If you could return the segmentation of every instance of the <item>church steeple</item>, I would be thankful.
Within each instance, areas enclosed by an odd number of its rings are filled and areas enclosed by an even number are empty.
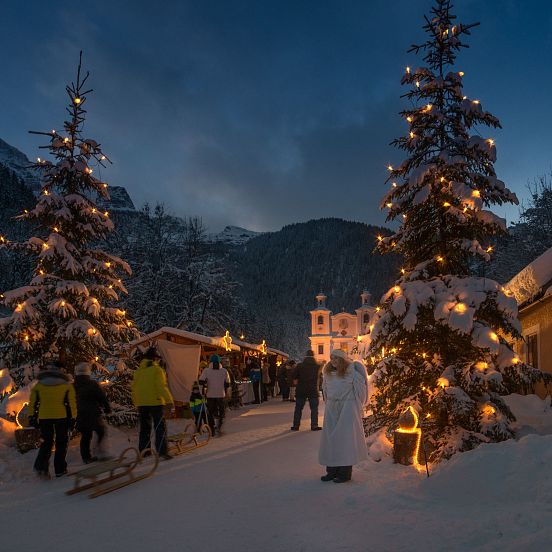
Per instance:
[[[326,304],[327,296],[321,291],[316,297],[317,304],[317,308],[321,308],[326,309]]]

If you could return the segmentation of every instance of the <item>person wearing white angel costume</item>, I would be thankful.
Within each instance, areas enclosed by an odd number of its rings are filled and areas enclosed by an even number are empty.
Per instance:
[[[357,361],[351,361],[343,350],[333,350],[330,356],[330,360],[323,369],[323,383],[322,388],[325,401],[325,415],[319,453],[319,463],[326,467],[327,474],[321,477],[321,481],[333,481],[337,483],[341,483],[349,481],[352,475],[352,466],[366,459],[368,455],[362,420],[363,411],[368,399],[368,378],[364,365]]]

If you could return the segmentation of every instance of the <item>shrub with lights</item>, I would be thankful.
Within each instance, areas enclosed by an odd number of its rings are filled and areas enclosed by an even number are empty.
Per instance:
[[[424,27],[429,37],[423,44],[411,46],[411,52],[423,54],[424,65],[417,68],[407,67],[401,83],[409,87],[405,96],[411,105],[401,113],[408,126],[406,136],[396,139],[393,144],[406,152],[407,158],[397,167],[388,166],[390,188],[381,205],[389,210],[388,220],[400,220],[400,226],[393,236],[378,239],[377,249],[382,253],[393,252],[403,255],[404,264],[397,282],[383,297],[372,326],[370,355],[376,366],[373,379],[375,390],[371,400],[374,415],[373,428],[395,428],[401,415],[411,406],[420,418],[431,461],[446,458],[459,451],[469,450],[480,443],[511,438],[513,415],[502,398],[505,394],[527,390],[543,373],[520,361],[508,342],[521,336],[516,301],[495,281],[477,276],[477,266],[490,260],[492,252],[491,239],[506,232],[505,221],[489,211],[490,206],[518,202],[516,197],[495,174],[496,148],[494,139],[478,134],[486,128],[500,128],[499,120],[486,110],[480,100],[468,97],[463,90],[464,73],[453,68],[459,51],[466,46],[463,41],[475,25],[456,24],[449,0],[437,0]]]
[[[0,320],[0,340],[8,345],[5,359],[19,384],[30,381],[38,368],[52,358],[60,358],[70,370],[80,361],[94,362],[99,370],[103,356],[117,343],[127,340],[137,332],[124,311],[116,306],[121,294],[127,293],[120,275],[130,273],[130,268],[125,262],[95,246],[114,229],[108,212],[100,210],[94,201],[99,197],[109,199],[108,185],[93,175],[94,169],[105,166],[109,161],[96,141],[81,136],[85,120],[87,95],[92,91],[85,89],[88,73],[83,78],[79,62],[77,81],[66,88],[69,97],[68,116],[62,132],[33,132],[49,138],[49,145],[43,146],[51,155],[53,160],[38,158],[34,166],[43,176],[43,185],[35,208],[21,214],[18,218],[32,222],[37,235],[24,242],[11,242],[7,236],[0,236],[0,247],[23,252],[36,259],[33,278],[28,285],[2,293],[3,304],[14,312]]]

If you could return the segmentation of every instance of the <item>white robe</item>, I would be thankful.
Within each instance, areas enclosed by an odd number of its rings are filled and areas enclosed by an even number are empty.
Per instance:
[[[324,375],[322,387],[325,399],[325,408],[324,421],[319,453],[319,463],[324,466],[336,467],[341,466],[352,466],[367,458],[368,454],[362,420],[363,410],[368,398],[368,380],[365,367],[359,362],[354,361],[350,364],[344,376],[340,377],[334,372]]]

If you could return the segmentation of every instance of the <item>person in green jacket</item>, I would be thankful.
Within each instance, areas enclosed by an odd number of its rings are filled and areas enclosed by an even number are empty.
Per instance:
[[[31,412],[31,423],[40,429],[42,441],[33,469],[42,477],[49,478],[49,462],[55,437],[55,444],[54,467],[56,477],[60,477],[67,473],[67,464],[66,459],[69,437],[69,431],[74,428],[77,409],[75,389],[68,376],[60,371],[63,366],[58,361],[45,367],[38,376],[38,381],[31,391],[29,406],[29,412]]]
[[[155,447],[159,455],[166,459],[170,459],[167,449],[167,435],[166,424],[163,413],[164,407],[168,405],[172,406],[174,402],[168,386],[165,372],[159,364],[160,356],[154,347],[150,347],[146,352],[138,368],[135,372],[132,384],[132,396],[134,404],[138,409],[140,426],[139,435],[139,450],[142,451],[151,447],[151,440],[152,420],[155,433]]]

